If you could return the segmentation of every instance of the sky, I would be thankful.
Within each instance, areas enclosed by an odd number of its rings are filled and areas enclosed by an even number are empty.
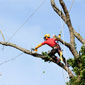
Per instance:
[[[40,43],[43,42],[43,37],[44,35],[49,33],[51,36],[54,34],[58,35],[63,24],[63,22],[61,19],[53,10],[50,3],[50,0],[45,0],[44,4],[39,8],[36,12],[29,20],[16,34],[11,40],[10,38],[16,31],[26,20],[36,9],[38,7],[39,7],[43,0],[4,0],[0,0],[0,29],[3,33],[5,38],[5,40],[18,45],[29,50],[30,50]],[[52,63],[45,62],[42,60],[29,55],[23,53],[22,55],[17,58],[14,60],[4,64],[0,65],[0,85],[65,85],[65,82],[68,81],[68,76],[66,72],[61,68],[55,64],[51,62]],[[85,10],[84,12],[85,4],[84,6],[85,0],[75,0],[71,10],[70,12],[70,16],[74,29],[78,32],[85,38],[84,34],[85,34],[84,28],[85,22]],[[22,52],[18,50],[11,47],[6,47],[5,45],[3,50],[2,48],[4,47],[1,45],[0,46],[0,63],[4,63],[3,62],[15,57],[21,53],[22,53]],[[64,40],[68,42],[69,42],[69,32],[67,26],[65,25],[63,29],[62,38]],[[69,51],[69,49],[60,44],[63,50],[63,53],[66,58],[66,59],[73,58],[72,54]],[[49,46],[45,45],[38,49],[38,53],[40,53],[43,51],[47,51],[52,49]],[[72,0],[64,0],[66,3],[68,9],[69,9],[72,2]],[[81,47],[81,43],[80,42],[76,40],[77,48],[78,52],[79,51]],[[58,0],[57,1],[55,0],[56,1],[56,5],[61,9],[61,7],[59,4]],[[4,41],[3,40],[0,34],[0,41]]]

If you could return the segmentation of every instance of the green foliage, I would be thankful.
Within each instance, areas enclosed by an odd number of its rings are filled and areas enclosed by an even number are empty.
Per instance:
[[[51,58],[50,57],[47,52],[42,52],[42,55],[46,56],[47,58]]]
[[[73,71],[75,75],[75,77],[70,79],[68,83],[67,81],[67,85],[85,85],[85,46],[82,46],[80,52],[79,53],[80,55],[78,60],[72,59],[70,59],[67,61],[69,64],[73,69]]]
[[[42,55],[46,56],[44,59],[45,62],[49,61],[50,56],[49,56],[47,52],[42,52]]]

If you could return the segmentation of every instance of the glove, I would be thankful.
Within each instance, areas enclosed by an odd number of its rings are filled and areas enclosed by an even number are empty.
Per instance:
[[[36,52],[39,50],[36,48],[33,50]]]
[[[59,34],[58,37],[59,38],[61,39],[61,34]]]

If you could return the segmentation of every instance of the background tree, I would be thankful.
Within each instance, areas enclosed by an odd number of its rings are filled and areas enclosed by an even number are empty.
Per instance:
[[[78,59],[80,63],[78,64],[80,65],[76,64],[78,62],[74,59],[69,59],[68,62],[73,69],[74,74],[75,72],[75,77],[70,79],[69,83],[68,81],[67,84],[68,85],[84,85],[85,83],[85,46],[82,46],[80,51],[79,54],[80,54]]]
[[[63,10],[63,12],[60,10],[59,9],[56,5],[54,1],[55,0],[51,0],[51,4],[54,10],[62,19],[66,24],[68,27],[70,35],[70,43],[64,41],[60,39],[58,39],[59,41],[67,47],[68,47],[72,54],[73,54],[76,65],[77,63],[80,68],[81,61],[78,59],[80,58],[79,54],[75,48],[75,36],[83,45],[85,42],[85,41],[80,34],[75,31],[72,25],[69,13],[65,4],[63,0],[59,0],[61,6]],[[40,54],[36,53],[32,53],[31,51],[18,46],[15,44],[7,42],[0,42],[0,44],[7,46],[10,46],[19,50],[27,54],[31,55],[35,57],[44,59],[44,61],[47,57],[47,56]],[[48,58],[48,60],[55,63],[68,72],[69,77],[71,78],[75,78],[75,77],[71,70],[66,66],[62,64],[62,65],[59,64],[55,62],[52,58]],[[80,76],[79,74],[78,77]],[[69,62],[70,64],[70,61]]]

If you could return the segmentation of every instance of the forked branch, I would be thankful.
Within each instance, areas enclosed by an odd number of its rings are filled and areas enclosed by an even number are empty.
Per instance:
[[[64,45],[67,44],[67,46],[70,50],[73,55],[74,55],[74,56],[76,60],[79,56],[79,55],[76,50],[75,47],[75,37],[83,44],[85,44],[85,41],[80,34],[75,31],[72,25],[69,13],[67,8],[63,0],[59,0],[61,6],[64,12],[64,14],[62,13],[61,12],[57,6],[56,5],[54,1],[55,0],[51,0],[51,4],[54,10],[62,19],[66,24],[68,27],[70,34],[70,43],[64,42],[60,40]],[[63,18],[62,16],[63,14]],[[61,13],[61,14],[60,15],[60,13]]]

